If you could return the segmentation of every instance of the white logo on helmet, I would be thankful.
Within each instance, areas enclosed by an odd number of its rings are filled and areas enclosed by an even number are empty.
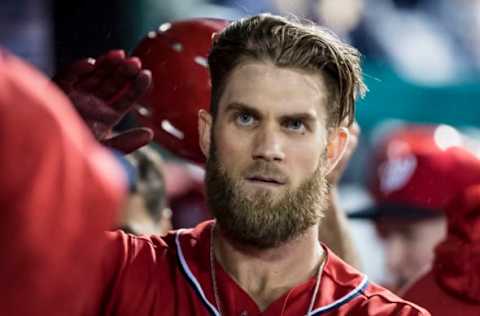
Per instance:
[[[378,170],[379,174],[380,184],[380,189],[383,193],[387,194],[400,189],[404,187],[409,181],[413,175],[417,165],[416,157],[412,155],[407,155],[409,156],[405,156],[388,160],[382,164],[380,166]]]
[[[208,68],[208,62],[206,58],[201,56],[196,56],[194,59],[195,63],[196,63],[206,68]]]

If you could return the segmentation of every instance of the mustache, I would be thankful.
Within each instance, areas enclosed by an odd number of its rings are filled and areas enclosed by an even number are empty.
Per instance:
[[[261,161],[256,161],[246,169],[244,173],[246,178],[253,178],[261,176],[262,177],[274,179],[278,182],[287,183],[289,179],[287,175],[279,168],[273,164],[267,162]]]

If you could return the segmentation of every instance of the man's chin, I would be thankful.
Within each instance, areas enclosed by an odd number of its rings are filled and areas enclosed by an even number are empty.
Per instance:
[[[282,200],[285,195],[284,188],[263,186],[259,185],[260,186],[244,186],[239,190],[238,194],[244,198],[248,201],[254,203],[260,201],[258,200],[266,201],[272,206]]]
[[[273,249],[277,248],[286,243],[290,240],[290,238],[279,240],[277,239],[273,240],[267,236],[255,237],[248,235],[238,234],[238,232],[234,232],[226,230],[224,232],[224,236],[232,243],[238,247],[245,248],[260,250],[266,250]]]
[[[219,225],[223,231],[225,237],[238,247],[241,247],[259,250],[269,250],[278,248],[286,244],[303,236],[311,226],[316,225],[315,223],[304,227],[299,227],[293,231],[289,231],[286,233],[278,234],[279,228],[281,232],[282,223],[277,223],[277,225],[267,225],[251,227],[243,227],[242,231],[238,231],[238,229],[230,227],[223,227],[219,221]],[[243,233],[248,231],[248,234]]]

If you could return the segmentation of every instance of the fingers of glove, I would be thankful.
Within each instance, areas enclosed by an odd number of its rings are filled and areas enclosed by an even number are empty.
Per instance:
[[[129,82],[134,80],[141,70],[141,64],[140,60],[136,57],[132,57],[127,59],[122,60],[115,70],[112,72],[110,76],[104,78],[99,87],[97,91],[97,95],[105,100],[109,100],[116,94],[121,91],[124,86]]]
[[[108,103],[114,108],[119,111],[128,111],[140,97],[146,93],[151,84],[152,80],[151,72],[148,70],[141,70],[135,78],[131,81],[127,81],[121,90],[112,97]]]
[[[52,80],[60,86],[60,87],[65,88],[72,86],[81,78],[86,76],[92,73],[95,68],[96,59],[91,58],[87,58],[78,60],[55,75]]]
[[[121,116],[117,111],[106,104],[103,100],[99,99],[92,95],[88,94],[83,94],[76,91],[72,91],[69,96],[75,106],[77,110],[84,119],[91,121],[97,121],[112,127],[120,120]]]
[[[113,73],[116,69],[125,59],[125,52],[121,50],[115,50],[107,53],[99,58],[95,64],[95,69],[87,76],[82,77],[76,84],[76,88],[96,95],[98,90],[105,79],[111,77]]]
[[[86,120],[87,125],[94,136],[98,141],[102,142],[109,137],[110,137],[111,133],[111,128],[110,126],[100,122],[96,121]]]
[[[122,133],[103,142],[103,144],[127,154],[134,151],[139,148],[149,143],[153,138],[153,131],[147,128],[135,128]]]

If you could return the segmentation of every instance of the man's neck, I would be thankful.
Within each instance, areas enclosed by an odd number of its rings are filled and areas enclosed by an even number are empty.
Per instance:
[[[324,252],[318,240],[318,226],[314,225],[298,238],[285,243],[275,248],[263,250],[239,245],[226,238],[221,232],[221,227],[215,228],[214,243],[215,257],[224,269],[250,296],[256,302],[258,307],[263,311],[273,302],[292,288],[306,281],[317,273],[320,264],[324,256]]]

